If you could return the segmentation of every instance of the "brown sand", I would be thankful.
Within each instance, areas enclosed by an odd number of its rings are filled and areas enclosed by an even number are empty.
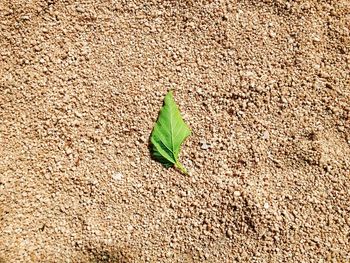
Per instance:
[[[0,262],[330,262],[350,262],[350,1],[287,1],[283,0],[203,1],[182,0],[146,1],[86,1],[79,3],[73,1],[1,0],[0,5],[0,140]],[[172,169],[167,170],[151,159],[147,148],[149,136],[167,89],[172,89],[186,121],[193,130],[181,153],[181,159],[192,175],[185,176]]]

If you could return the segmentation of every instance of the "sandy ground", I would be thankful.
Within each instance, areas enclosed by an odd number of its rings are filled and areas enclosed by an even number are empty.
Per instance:
[[[146,1],[38,1],[0,0],[0,262],[331,262],[350,262],[350,1],[287,1],[283,0],[203,1],[182,0]],[[172,169],[167,170],[149,157],[148,140],[164,96],[172,88],[184,118],[194,132],[182,149],[181,160],[190,171],[191,176],[185,176]]]

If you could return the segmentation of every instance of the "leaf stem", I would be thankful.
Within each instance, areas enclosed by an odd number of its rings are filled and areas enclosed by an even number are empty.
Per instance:
[[[182,173],[186,175],[188,175],[187,169],[178,161],[175,163],[175,167]]]

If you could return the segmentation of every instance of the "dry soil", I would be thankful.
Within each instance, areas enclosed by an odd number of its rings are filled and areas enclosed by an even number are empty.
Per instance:
[[[292,1],[278,0],[202,1],[184,0],[122,1],[0,0],[0,262],[331,262],[350,262],[350,1]],[[175,99],[193,132],[184,145],[180,158],[191,173],[188,177],[172,169],[166,169],[149,157],[148,140],[164,96],[169,89],[174,90]]]

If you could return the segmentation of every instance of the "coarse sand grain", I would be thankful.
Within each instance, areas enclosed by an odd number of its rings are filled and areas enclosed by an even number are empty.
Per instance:
[[[350,262],[350,1],[222,0],[162,0],[142,1],[0,0],[0,262],[280,262]],[[172,88],[175,99],[193,132],[182,147],[181,160],[191,173],[186,177],[173,169],[166,169],[150,158],[148,146],[149,137],[165,94]]]

